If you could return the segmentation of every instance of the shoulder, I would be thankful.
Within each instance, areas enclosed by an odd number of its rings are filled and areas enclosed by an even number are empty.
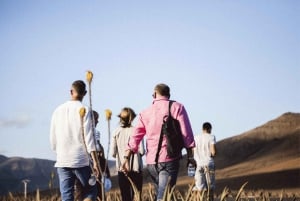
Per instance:
[[[88,106],[84,105],[82,102],[78,101],[66,101],[66,102],[62,104],[57,107],[57,110],[59,110],[67,108],[80,108],[84,107],[86,110],[87,112],[88,110]]]
[[[139,119],[142,118],[142,119],[149,116],[149,115],[152,116],[153,111],[154,111],[157,104],[158,103],[154,103],[148,106],[148,107],[144,109],[137,115]]]
[[[183,105],[183,104],[175,100],[169,100],[169,101],[172,105],[173,106],[178,107],[182,107]]]
[[[119,135],[123,128],[121,127],[117,127],[113,132],[113,137],[115,137]]]
[[[59,105],[55,108],[53,113],[55,113],[53,114],[60,112],[58,111],[64,110],[65,107],[66,109],[67,105],[68,107],[69,101],[66,102]]]
[[[180,111],[184,110],[185,108],[183,104],[179,102],[174,100],[170,100],[171,103],[172,101],[171,105],[172,103],[171,108],[171,110]]]
[[[202,136],[201,134],[198,134],[194,136],[194,140],[197,141],[201,140]]]

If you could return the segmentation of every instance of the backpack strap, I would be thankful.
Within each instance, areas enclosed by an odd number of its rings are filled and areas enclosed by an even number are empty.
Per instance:
[[[173,103],[174,102],[176,102],[172,100],[170,101],[169,102],[169,116],[171,116],[171,107]]]
[[[156,155],[155,159],[155,163],[157,166],[158,162],[159,154],[161,149],[163,137],[163,129],[161,129],[161,133],[160,134],[158,146]],[[169,108],[168,106],[169,110],[168,115],[171,116],[171,114],[170,110],[173,102],[176,102],[174,101],[169,101]],[[166,116],[163,118],[167,117],[169,116]]]

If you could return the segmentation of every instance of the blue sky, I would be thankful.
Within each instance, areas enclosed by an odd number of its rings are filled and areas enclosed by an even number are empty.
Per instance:
[[[171,98],[184,104],[189,114],[194,133],[199,135],[203,121],[210,121],[213,126],[213,132],[219,140],[237,135],[261,125],[287,112],[299,112],[300,100],[299,86],[300,82],[299,1],[292,0],[282,1],[251,0],[241,1],[105,1],[35,1],[1,0],[0,5],[0,89],[1,93],[0,116],[0,153],[10,157],[15,156],[41,158],[55,160],[55,154],[50,150],[49,139],[49,126],[52,113],[57,106],[70,98],[69,93],[70,85],[74,80],[81,79],[85,80],[85,71],[90,70],[95,74],[92,86],[92,107],[100,113],[100,123],[97,127],[102,134],[101,139],[106,150],[109,142],[104,110],[108,108],[112,110],[111,131],[118,125],[116,116],[124,105],[131,107],[138,113],[151,104],[152,100],[151,94],[155,85],[162,82],[168,84],[171,89]],[[88,105],[88,98],[83,101]]]

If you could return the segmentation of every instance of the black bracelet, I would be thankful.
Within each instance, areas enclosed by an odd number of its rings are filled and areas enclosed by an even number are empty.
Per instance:
[[[129,160],[129,156],[124,156],[124,159]]]

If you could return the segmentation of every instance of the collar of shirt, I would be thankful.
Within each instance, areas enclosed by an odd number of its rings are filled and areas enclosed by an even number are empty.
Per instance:
[[[153,100],[152,104],[153,104],[158,101],[165,100],[169,100],[169,98],[162,96],[164,97],[157,98]]]

